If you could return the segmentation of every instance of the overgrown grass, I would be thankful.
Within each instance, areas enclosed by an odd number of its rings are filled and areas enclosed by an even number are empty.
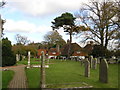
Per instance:
[[[9,70],[7,71],[2,71],[2,88],[8,88],[8,85],[9,83],[12,79],[14,75],[14,71]]]
[[[109,81],[107,84],[99,82],[99,65],[96,70],[91,69],[91,73],[89,78],[85,77],[84,76],[84,65],[82,66],[81,67],[80,62],[70,61],[51,60],[49,67],[49,68],[46,69],[46,83],[48,88],[59,88],[72,87],[89,86],[93,86],[95,88],[117,88],[118,86],[118,65],[116,64],[109,64],[109,71],[108,75]],[[30,88],[36,88],[40,87],[40,68],[29,68],[31,69],[26,69],[26,73],[28,78],[28,83]]]

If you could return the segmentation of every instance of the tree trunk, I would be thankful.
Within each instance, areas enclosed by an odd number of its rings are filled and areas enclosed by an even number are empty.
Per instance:
[[[108,41],[109,41],[108,38],[108,26],[106,27],[106,31],[105,42],[105,49],[107,49]]]
[[[71,51],[71,47],[72,37],[72,30],[70,30],[70,39],[68,52],[68,58],[70,58]]]

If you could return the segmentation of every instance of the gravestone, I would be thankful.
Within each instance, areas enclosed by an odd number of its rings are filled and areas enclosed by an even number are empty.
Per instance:
[[[90,77],[90,61],[89,63],[88,58],[86,58],[84,62],[85,66],[85,77]]]
[[[97,58],[97,63],[100,64],[100,58]]]
[[[90,64],[90,68],[92,68],[92,64],[93,56],[89,56],[88,61],[89,59]]]
[[[41,61],[41,76],[40,74],[41,78],[40,85],[41,83],[40,88],[45,88],[46,87],[45,82],[45,57],[44,52],[42,52]]]
[[[24,54],[23,56],[22,54],[22,60],[26,59],[25,58]]]
[[[92,69],[96,69],[97,67],[97,58],[94,58],[92,61]]]
[[[27,68],[30,68],[30,51],[28,51],[28,64]]]
[[[100,60],[99,69],[99,81],[104,83],[108,83],[108,64],[106,60],[107,59],[102,59]]]
[[[19,57],[17,53],[16,56],[16,61],[19,61]]]

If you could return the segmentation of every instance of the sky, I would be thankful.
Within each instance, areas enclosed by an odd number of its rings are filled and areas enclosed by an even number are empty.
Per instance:
[[[78,12],[80,8],[83,4],[84,3],[88,3],[88,0],[3,0],[6,1],[7,2],[4,8],[0,8],[0,12],[2,19],[5,19],[6,21],[6,23],[4,25],[4,37],[8,37],[9,40],[14,44],[16,43],[15,36],[16,34],[20,34],[20,35],[28,37],[28,38],[32,43],[33,41],[37,43],[38,42],[44,41],[44,36],[47,32],[52,31],[51,24],[52,26],[51,21],[55,20],[53,19],[59,16],[63,13],[68,12],[72,13],[73,15],[77,12]],[[65,35],[67,34],[61,30],[57,30],[66,42],[68,38],[69,40],[69,35]],[[73,42],[75,42],[79,43],[79,39],[76,39],[74,36],[73,38]],[[0,0],[1,2],[2,0]],[[81,45],[82,47],[82,44]]]

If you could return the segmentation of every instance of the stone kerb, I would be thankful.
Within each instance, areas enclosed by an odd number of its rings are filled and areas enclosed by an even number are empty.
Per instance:
[[[104,83],[108,83],[108,64],[106,60],[107,59],[102,59],[100,60],[99,71],[99,81]]]

